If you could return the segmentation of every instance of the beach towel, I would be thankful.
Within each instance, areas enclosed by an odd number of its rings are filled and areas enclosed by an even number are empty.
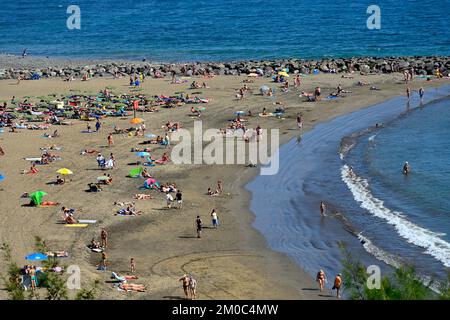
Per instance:
[[[88,226],[88,224],[65,224],[65,227],[76,228],[83,228]]]
[[[94,224],[98,221],[96,220],[79,220],[77,221],[81,224]]]

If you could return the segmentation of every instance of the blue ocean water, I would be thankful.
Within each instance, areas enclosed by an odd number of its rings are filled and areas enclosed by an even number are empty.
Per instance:
[[[255,214],[254,226],[265,236],[271,248],[287,254],[313,276],[320,269],[332,275],[342,271],[340,244],[344,244],[355,256],[367,265],[377,264],[384,272],[401,264],[413,264],[421,275],[441,279],[450,271],[450,140],[450,85],[428,90],[422,102],[415,92],[409,102],[403,97],[398,97],[377,105],[319,124],[304,134],[300,142],[295,138],[280,148],[280,171],[274,176],[259,176],[247,185],[252,194],[251,209]],[[403,161],[409,161],[413,172],[406,178],[402,173]],[[322,218],[319,212],[320,200],[327,204],[327,216]],[[353,167],[353,176],[349,175],[349,166]]]
[[[30,54],[55,57],[147,59],[157,61],[230,60],[292,57],[301,58],[338,57],[367,55],[374,56],[412,55],[450,55],[450,0],[417,0],[399,1],[395,0],[361,1],[295,0],[272,1],[262,0],[112,0],[25,0],[19,1],[3,0],[0,7],[0,52],[19,54],[26,47]],[[74,4],[79,6],[81,11],[81,30],[70,30],[66,27],[67,7]],[[366,25],[368,5],[377,4],[381,10],[381,30],[369,30]]]

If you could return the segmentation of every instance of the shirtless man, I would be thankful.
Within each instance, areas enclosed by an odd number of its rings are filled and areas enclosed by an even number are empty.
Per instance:
[[[104,229],[102,229],[101,232],[101,246],[105,248],[107,247],[108,241],[108,235],[106,230]]]
[[[188,275],[184,274],[179,280],[180,281],[182,281],[183,290],[185,295],[185,298],[186,300],[189,299],[190,286],[190,277]]]
[[[0,149],[0,156],[4,156],[5,154],[3,149],[2,148],[1,146]]]

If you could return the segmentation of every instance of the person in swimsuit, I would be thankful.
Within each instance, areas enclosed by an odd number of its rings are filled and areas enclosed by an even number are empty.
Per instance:
[[[197,282],[190,274],[189,279],[189,290],[191,295],[191,299],[194,300],[196,299],[196,292]]]
[[[320,292],[322,292],[324,288],[326,277],[324,272],[322,269],[317,273],[316,280],[319,284],[319,288]]]
[[[136,271],[136,266],[134,258],[131,258],[130,263],[130,271],[133,275]]]
[[[408,162],[406,161],[403,167],[403,174],[407,175],[410,171],[410,167]]]
[[[423,99],[424,94],[424,90],[422,86],[419,90],[419,93],[420,99]]]
[[[323,203],[325,202],[321,202],[320,205],[320,210],[321,216],[325,216],[326,208],[325,204]]]
[[[33,291],[36,289],[37,282],[36,279],[36,267],[34,266],[32,266],[30,270],[31,283],[31,287]]]
[[[406,95],[409,101],[411,94],[411,90],[408,86],[406,90]]]
[[[189,277],[185,274],[178,280],[181,281],[182,281],[183,290],[185,295],[185,298],[186,300],[189,299],[189,295],[190,287],[189,288],[190,281],[190,277]]]
[[[342,283],[342,276],[343,275],[339,274],[335,277],[333,289],[334,290],[335,288],[336,292],[336,298],[340,299],[340,290]]]
[[[104,248],[106,248],[108,243],[108,235],[106,230],[104,229],[102,229],[101,232],[101,246]]]

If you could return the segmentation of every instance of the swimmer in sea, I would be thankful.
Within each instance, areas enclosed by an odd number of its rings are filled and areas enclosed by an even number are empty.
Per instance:
[[[407,175],[410,171],[410,167],[408,162],[406,161],[404,165],[403,166],[403,174]]]

